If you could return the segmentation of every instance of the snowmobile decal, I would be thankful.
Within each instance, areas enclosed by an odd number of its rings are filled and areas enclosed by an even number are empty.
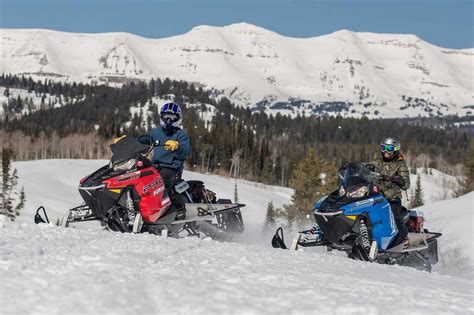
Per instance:
[[[135,179],[140,177],[141,172],[137,171],[138,172],[129,173],[122,175],[120,175],[118,181],[120,182],[128,180]]]
[[[369,199],[360,201],[354,203],[355,206],[359,206],[364,205],[369,203],[373,203],[374,201],[374,199],[373,198]]]
[[[156,180],[149,184],[144,186],[143,191],[143,193],[145,193],[150,189],[155,187],[161,184],[163,184],[162,179],[160,178]]]
[[[159,193],[163,192],[165,188],[164,187],[160,187],[158,188],[153,192],[153,196],[157,196]]]

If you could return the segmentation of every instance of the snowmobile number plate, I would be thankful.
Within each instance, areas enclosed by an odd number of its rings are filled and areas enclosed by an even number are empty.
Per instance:
[[[179,194],[183,193],[185,191],[189,188],[189,184],[185,181],[180,182],[179,184],[175,185],[175,191]]]

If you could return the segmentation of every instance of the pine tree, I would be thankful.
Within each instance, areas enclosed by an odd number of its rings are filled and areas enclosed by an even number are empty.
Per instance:
[[[290,220],[295,219],[300,219],[310,212],[315,202],[325,195],[335,189],[337,183],[336,168],[333,164],[326,161],[317,155],[315,151],[311,149],[303,159],[297,164],[290,180],[290,187],[296,191],[292,197],[293,205],[286,207],[288,216]]]
[[[275,223],[276,214],[276,210],[273,204],[273,200],[268,203],[266,214],[265,225],[267,227]]]
[[[0,214],[7,215],[13,222],[16,217],[20,215],[20,210],[24,207],[26,199],[25,194],[23,187],[19,193],[17,192],[18,176],[16,168],[12,170],[11,163],[11,150],[3,148],[2,153],[2,179],[0,183]],[[16,206],[14,205],[15,199],[15,195],[19,196],[18,197],[18,202]]]
[[[234,202],[237,203],[239,202],[238,192],[238,188],[237,181],[235,181],[234,192]]]
[[[421,185],[421,181],[420,174],[418,174],[417,177],[414,195],[410,205],[411,208],[414,208],[422,206],[424,204],[423,201],[423,193]]]
[[[261,177],[261,181],[268,184],[273,184],[274,178],[274,173],[273,175],[274,170],[272,158],[268,157],[264,160],[264,163]]]
[[[464,160],[464,169],[465,177],[464,192],[467,193],[471,191],[474,191],[474,139],[471,139],[468,151],[466,156]]]

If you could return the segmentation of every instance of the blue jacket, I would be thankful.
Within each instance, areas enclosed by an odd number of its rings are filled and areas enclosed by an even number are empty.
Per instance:
[[[188,137],[182,129],[174,128],[168,132],[164,127],[160,127],[151,130],[146,134],[139,137],[138,141],[142,143],[149,143],[159,141],[159,146],[154,147],[152,162],[153,164],[157,164],[161,166],[173,168],[182,172],[183,168],[183,164],[187,157],[190,147],[190,142]],[[167,140],[174,140],[179,142],[179,148],[175,151],[165,150],[163,147]]]

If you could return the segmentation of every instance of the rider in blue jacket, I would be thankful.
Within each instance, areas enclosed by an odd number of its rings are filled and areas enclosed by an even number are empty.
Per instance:
[[[153,129],[146,134],[139,137],[138,141],[145,144],[155,144],[153,155],[152,162],[158,170],[170,195],[171,199],[177,210],[176,220],[181,220],[185,218],[185,209],[184,204],[179,197],[173,195],[171,187],[181,178],[183,170],[183,164],[187,157],[190,147],[190,142],[188,137],[184,131],[179,128],[182,118],[182,112],[180,106],[176,103],[166,103],[161,107],[160,114],[160,123],[161,127]]]

